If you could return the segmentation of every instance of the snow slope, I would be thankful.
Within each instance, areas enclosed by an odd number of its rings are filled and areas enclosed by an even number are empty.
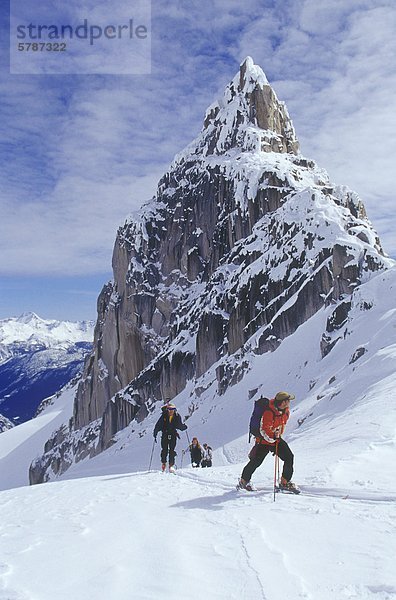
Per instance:
[[[68,421],[72,414],[73,400],[77,385],[66,385],[59,395],[47,400],[49,406],[35,418],[6,431],[1,434],[0,453],[0,490],[29,485],[28,473],[30,464],[33,458],[42,451],[44,445],[50,436],[52,432]]]
[[[198,474],[188,467],[176,475],[155,473],[134,473],[60,482],[3,492],[0,496],[2,519],[0,526],[0,600],[34,599],[47,600],[153,600],[208,599],[215,600],[256,598],[266,600],[289,599],[338,600],[342,598],[389,600],[396,596],[396,573],[394,567],[396,544],[394,529],[396,493],[392,492],[340,489],[334,490],[322,485],[320,489],[305,485],[301,497],[278,495],[274,503],[271,491],[272,461],[268,461],[260,476],[264,490],[251,494],[236,491],[234,485],[240,470],[240,465],[201,470]]]
[[[393,397],[396,381],[396,312],[395,308],[396,268],[379,274],[354,292],[347,322],[334,333],[340,337],[331,351],[323,358],[317,345],[333,307],[321,310],[284,341],[276,351],[252,358],[247,376],[220,398],[208,372],[203,377],[201,403],[191,407],[188,388],[174,400],[187,421],[189,438],[195,435],[215,448],[213,469],[191,469],[182,451],[188,444],[186,433],[178,443],[178,474],[158,473],[160,444],[153,444],[152,431],[159,409],[140,424],[133,423],[118,434],[116,444],[95,458],[74,464],[60,480],[28,488],[17,473],[18,461],[23,470],[35,454],[40,454],[50,429],[68,421],[72,407],[73,393],[70,389],[32,421],[0,435],[0,479],[3,489],[0,495],[0,600],[107,599],[124,600],[234,599],[391,600],[396,600],[396,532],[396,489],[394,471],[396,452],[396,407]],[[248,390],[260,386],[271,395],[283,387],[297,394],[285,437],[295,453],[295,480],[302,488],[301,496],[277,495],[274,503],[272,492],[274,461],[270,455],[252,478],[259,490],[255,493],[237,492],[235,486],[249,451],[246,429],[253,402],[247,399]]]

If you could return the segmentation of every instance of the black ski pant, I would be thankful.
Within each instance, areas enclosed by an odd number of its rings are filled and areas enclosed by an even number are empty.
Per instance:
[[[200,467],[202,456],[200,450],[192,449],[194,450],[190,451],[191,461],[192,467]]]
[[[166,464],[167,460],[168,453],[169,451],[169,464],[170,466],[174,465],[176,453],[175,450],[177,440],[176,435],[168,434],[163,433],[161,440],[161,462]]]
[[[247,482],[249,482],[254,472],[262,463],[269,452],[275,453],[275,447],[264,444],[260,444],[256,443],[249,454],[250,461],[244,468],[241,477],[243,479]],[[278,444],[278,457],[284,462],[282,474],[282,477],[289,481],[291,480],[293,473],[293,468],[294,456],[289,446],[283,439],[279,439]]]

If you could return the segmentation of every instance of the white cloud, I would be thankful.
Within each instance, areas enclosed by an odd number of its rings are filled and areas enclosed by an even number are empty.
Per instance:
[[[111,253],[118,227],[130,212],[139,208],[153,193],[160,173],[138,178],[119,178],[110,180],[106,183],[86,180],[76,176],[68,176],[59,181],[50,197],[32,202],[7,203],[3,206],[0,239],[0,250],[2,257],[2,273],[8,275],[32,275],[47,274],[64,276],[99,273],[109,270],[111,262]]]

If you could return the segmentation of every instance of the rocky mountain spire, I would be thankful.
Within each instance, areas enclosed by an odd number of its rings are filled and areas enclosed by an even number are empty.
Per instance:
[[[158,184],[156,197],[118,230],[113,256],[114,279],[104,287],[98,301],[98,318],[95,330],[94,351],[87,361],[75,399],[71,426],[55,433],[47,443],[45,455],[32,466],[31,481],[36,482],[67,469],[71,462],[102,451],[112,444],[113,436],[132,421],[142,422],[162,399],[188,393],[193,411],[204,389],[210,388],[222,396],[247,373],[253,356],[277,349],[281,342],[322,308],[335,305],[345,322],[354,288],[388,265],[359,197],[346,188],[333,185],[324,170],[299,154],[297,140],[285,106],[278,100],[260,68],[248,57],[225,91],[223,98],[208,109],[201,134],[177,156]],[[334,345],[333,330],[316,341],[324,356]]]
[[[208,108],[205,117],[201,140],[198,145],[200,153],[204,155],[221,154],[235,147],[239,147],[246,151],[287,153],[298,154],[299,146],[292,123],[284,103],[279,101],[261,68],[254,64],[251,57],[247,57],[240,66],[240,71],[226,88],[223,97]]]

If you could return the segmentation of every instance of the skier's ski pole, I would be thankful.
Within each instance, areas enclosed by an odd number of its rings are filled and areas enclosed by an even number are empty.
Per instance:
[[[148,471],[150,472],[151,471],[151,467],[153,455],[154,447],[156,440],[156,438],[154,438],[153,442],[152,451],[151,449],[151,454],[150,458],[149,467]]]
[[[279,455],[277,455],[277,480],[279,486],[280,476],[280,468]]]
[[[276,488],[277,472],[279,463],[278,450],[278,441],[276,441],[275,446],[275,455],[274,474],[274,484],[273,493],[274,503],[276,499]]]
[[[186,429],[185,431],[188,443],[188,447],[190,447],[190,442],[189,437]],[[184,455],[184,451],[182,451],[181,467],[182,468],[183,459]]]

